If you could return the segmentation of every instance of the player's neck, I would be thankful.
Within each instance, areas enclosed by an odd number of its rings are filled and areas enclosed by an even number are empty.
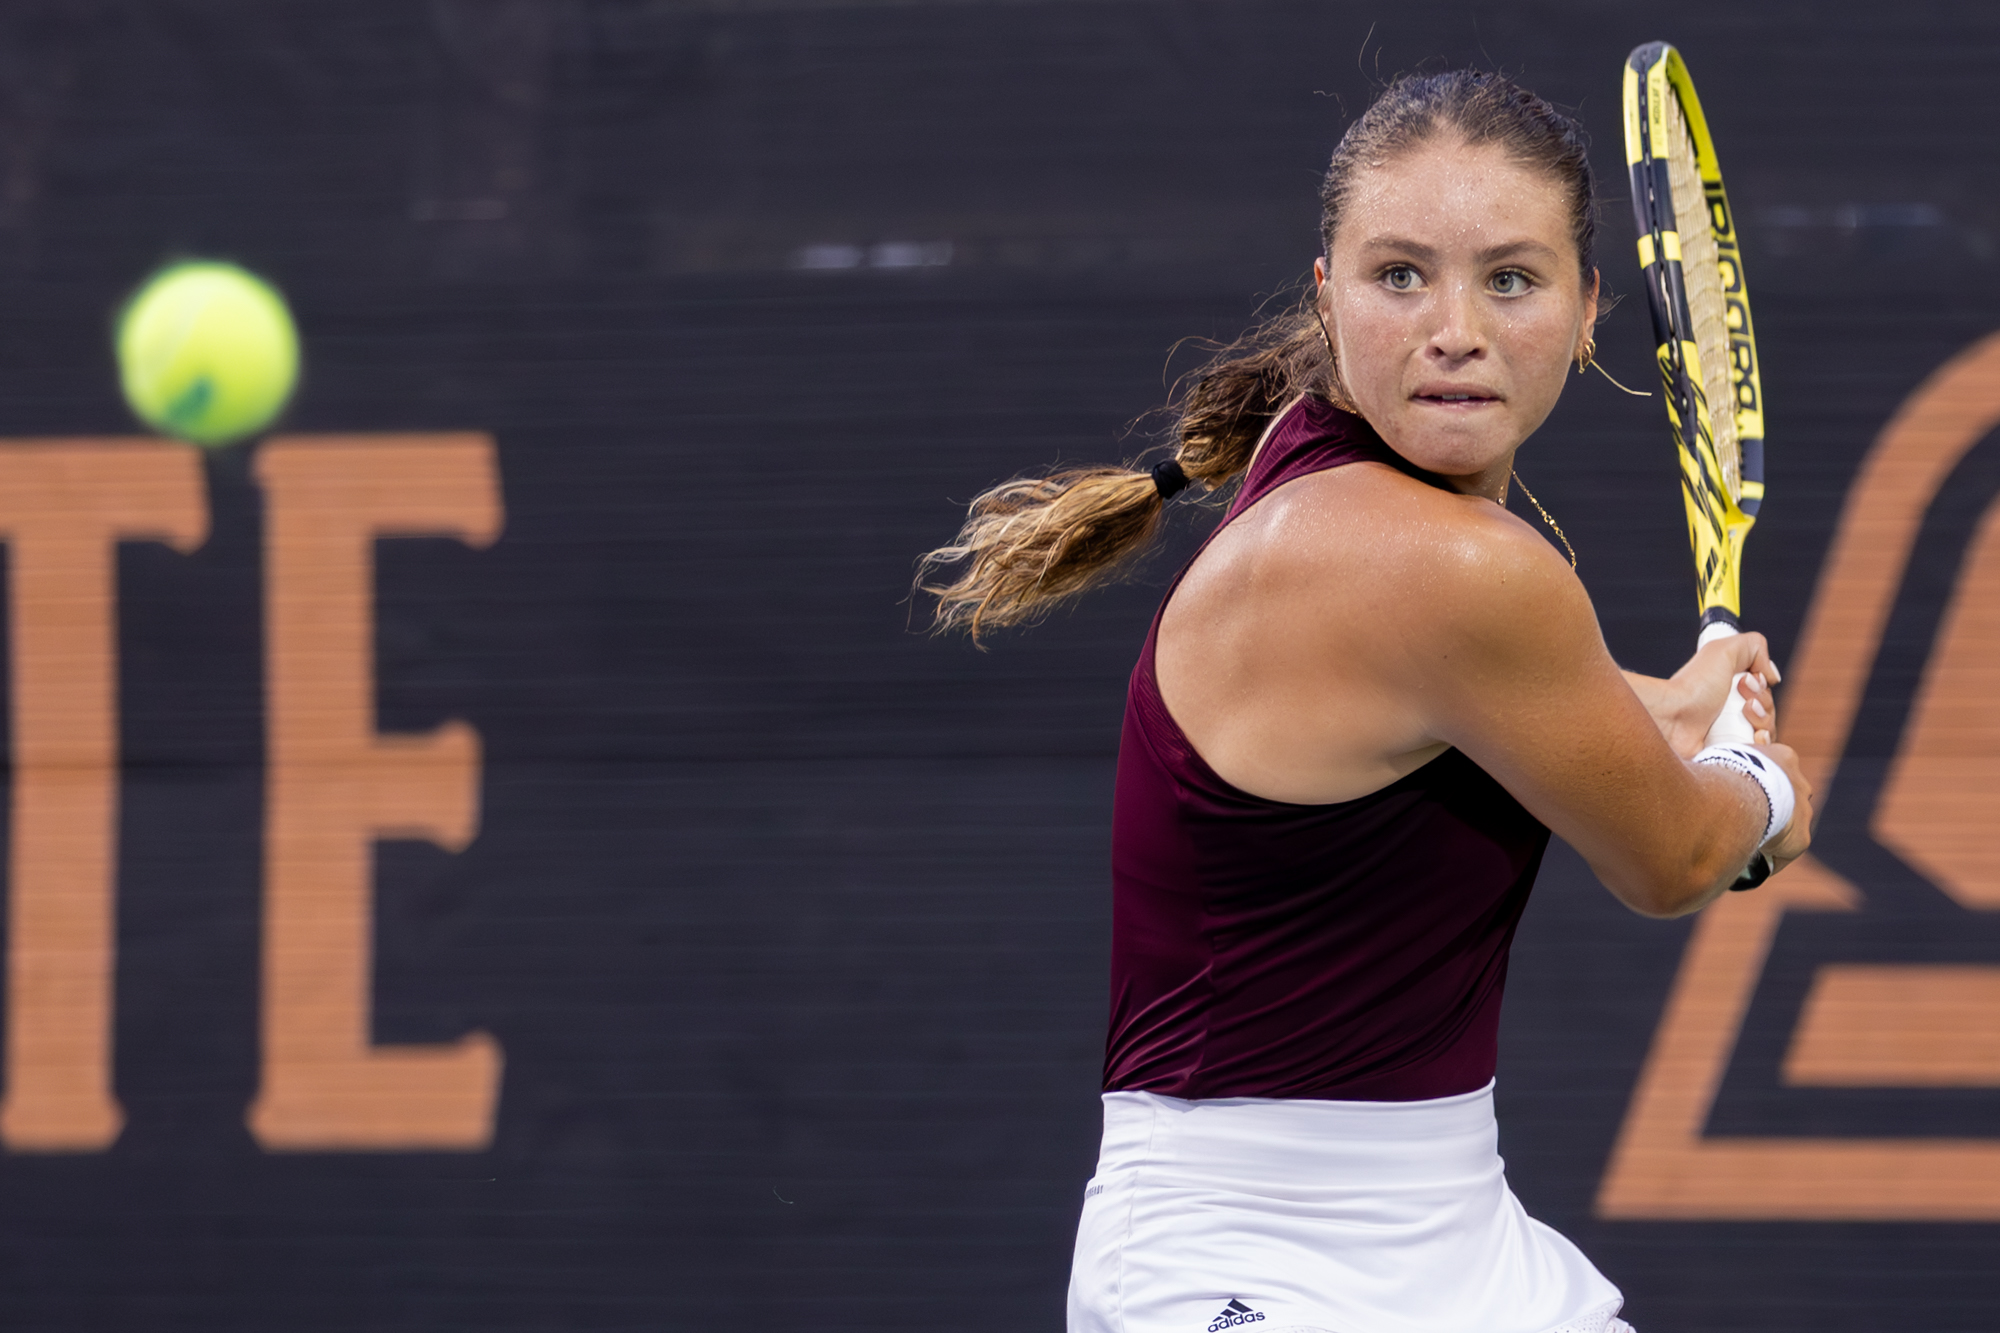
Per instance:
[[[1453,489],[1462,494],[1475,495],[1505,506],[1509,480],[1512,475],[1515,451],[1510,450],[1506,455],[1477,472],[1459,475],[1445,475],[1440,478]]]

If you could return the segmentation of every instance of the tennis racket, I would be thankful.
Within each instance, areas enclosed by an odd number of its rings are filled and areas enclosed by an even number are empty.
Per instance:
[[[1701,615],[1698,645],[1741,631],[1743,546],[1764,497],[1764,404],[1742,256],[1712,137],[1686,63],[1667,42],[1647,42],[1626,59],[1624,86],[1626,160],[1632,169],[1632,211],[1638,223],[1638,263],[1645,278],[1668,421],[1680,456],[1680,497],[1686,506]],[[1743,700],[1734,689],[1709,739],[1750,744],[1755,733],[1742,715]]]
[[[1765,494],[1763,404],[1756,346],[1737,235],[1710,131],[1685,63],[1671,44],[1643,44],[1628,57],[1623,79],[1624,127],[1641,266],[1652,316],[1666,407],[1679,456],[1683,497],[1698,582],[1701,644],[1740,631],[1740,572],[1744,545]]]
[[[1651,310],[1670,429],[1677,446],[1690,543],[1696,567],[1700,618],[1698,646],[1741,631],[1740,571],[1744,545],[1764,497],[1764,428],[1758,360],[1738,240],[1711,134],[1685,63],[1671,44],[1649,42],[1630,53],[1623,75],[1624,126],[1642,271]],[[1707,742],[1752,744],[1754,736],[1737,676]],[[1771,862],[1761,851],[1731,888],[1755,888],[1771,871]]]

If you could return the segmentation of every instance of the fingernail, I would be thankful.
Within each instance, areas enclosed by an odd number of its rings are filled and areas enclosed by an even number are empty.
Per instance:
[[[1748,701],[1748,708],[1761,718],[1768,717],[1768,711],[1758,700],[1752,699]]]
[[[1771,735],[1768,731],[1758,730],[1753,733],[1753,743],[1761,745],[1767,745],[1771,743]]]
[[[1777,683],[1782,683],[1782,675],[1774,661],[1771,668],[1770,675],[1771,680]]]

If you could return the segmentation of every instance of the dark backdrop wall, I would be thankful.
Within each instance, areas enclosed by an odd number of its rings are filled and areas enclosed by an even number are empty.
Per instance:
[[[123,811],[119,828],[115,1083],[127,1126],[106,1151],[0,1154],[0,1322],[12,1329],[1057,1329],[1073,1223],[1094,1155],[1105,990],[1108,814],[1123,683],[1161,585],[1215,512],[1186,504],[1139,579],[982,652],[912,630],[912,557],[948,536],[964,499],[1019,468],[1138,454],[1184,336],[1231,336],[1312,262],[1318,170],[1378,78],[1431,61],[1500,67],[1583,115],[1605,183],[1606,279],[1627,297],[1601,330],[1602,360],[1629,383],[1651,378],[1616,121],[1621,60],[1641,40],[1673,39],[1694,68],[1725,155],[1764,342],[1772,492],[1753,540],[1746,598],[1783,655],[1792,650],[1850,478],[1889,417],[1936,366],[2000,325],[2000,134],[1990,113],[2000,18],[1985,5],[1693,5],[1670,23],[1619,5],[1381,6],[1287,0],[884,4],[828,0],[350,0],[342,4],[11,0],[0,6],[0,435],[63,438],[129,432],[108,357],[109,312],[150,267],[183,253],[237,258],[285,287],[303,330],[307,377],[285,427],[294,432],[488,431],[495,439],[506,526],[495,545],[385,539],[375,573],[380,727],[409,732],[464,718],[483,738],[481,832],[465,852],[387,841],[375,851],[374,1040],[439,1043],[483,1027],[506,1053],[492,1143],[475,1152],[266,1152],[244,1122],[258,1080],[264,757],[261,502],[248,446],[206,460],[212,535],[193,553],[129,544],[118,559]],[[1644,1333],[2000,1326],[2000,1231],[1989,1221],[1598,1216],[1594,1202],[1691,929],[1626,915],[1564,848],[1552,853],[1516,950],[1499,1085],[1504,1147],[1518,1193],[1618,1280]],[[1989,458],[1927,530],[1930,575],[1905,586],[1907,661],[1868,696],[1883,716],[1826,819],[1868,901],[1837,939],[1788,914],[1709,1116],[1708,1135],[2000,1138],[2000,1076],[1943,1088],[1801,1090],[1779,1068],[1807,984],[1825,957],[2000,965],[1994,922],[1917,879],[1878,893],[1864,866],[1870,806],[1963,550],[2000,477]],[[1613,650],[1632,668],[1667,673],[1691,646],[1692,584],[1661,414],[1593,378],[1575,383],[1521,468],[1573,538]]]

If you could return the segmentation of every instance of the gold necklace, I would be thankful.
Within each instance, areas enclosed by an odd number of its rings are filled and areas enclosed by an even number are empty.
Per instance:
[[[1521,489],[1543,521],[1559,538],[1567,551],[1569,562],[1574,571],[1577,567],[1577,556],[1568,538],[1549,512],[1542,505],[1516,471],[1510,467],[1510,477]]]

